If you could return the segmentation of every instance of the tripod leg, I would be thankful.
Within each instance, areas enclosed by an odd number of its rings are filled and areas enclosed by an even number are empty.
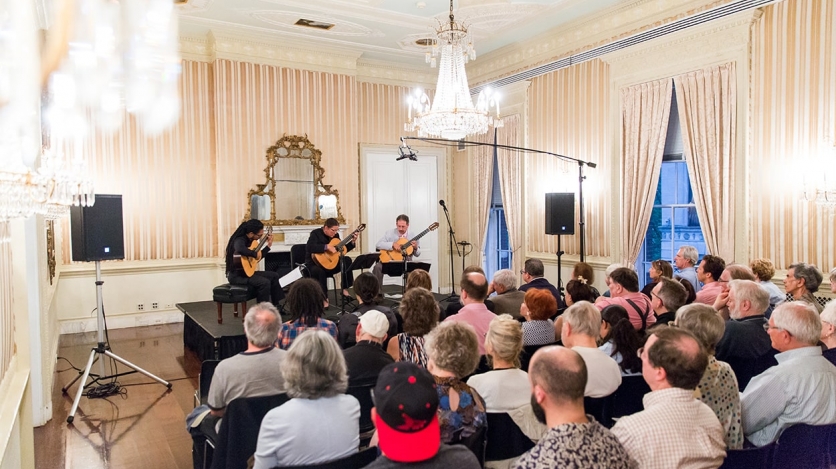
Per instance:
[[[62,393],[67,393],[67,392],[72,385],[82,377],[85,370],[80,370],[74,379],[64,387],[62,389]],[[98,379],[99,375],[94,374],[90,372],[90,376],[94,377],[94,379]],[[96,356],[93,363],[94,363],[98,360],[98,356]],[[84,386],[84,384],[82,381],[82,386]]]
[[[84,386],[90,373],[98,349],[92,349],[87,363],[85,368],[75,397],[67,420],[68,423],[72,423],[84,390]]]
[[[164,385],[169,389],[172,387],[171,383],[166,381],[128,361],[116,355],[107,349],[104,354],[109,357],[127,366]]]

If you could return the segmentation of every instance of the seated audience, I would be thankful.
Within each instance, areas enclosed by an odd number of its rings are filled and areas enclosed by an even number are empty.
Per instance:
[[[549,427],[548,431],[535,447],[521,457],[514,467],[520,469],[572,468],[579,469],[617,468],[634,469],[637,465],[614,435],[603,426],[586,416],[584,404],[584,391],[588,373],[584,360],[575,351],[557,346],[539,349],[531,361],[531,401],[538,419]]]
[[[608,266],[605,270],[605,282],[608,288],[608,290],[604,292],[603,297],[607,298],[611,298],[611,293],[609,289],[611,281],[611,276],[614,271],[619,268],[627,268],[631,270],[635,270],[635,267],[632,265],[624,263],[613,263]],[[596,300],[597,303],[597,297]]]
[[[574,280],[585,281],[585,284],[590,288],[593,298],[587,301],[593,302],[601,295],[595,286],[593,285],[595,276],[594,275],[594,270],[591,265],[585,262],[579,262],[574,265],[571,277]]]
[[[602,344],[599,349],[617,362],[623,376],[641,374],[642,361],[637,355],[637,351],[640,347],[641,339],[629,320],[627,311],[621,305],[612,305],[604,308],[601,312],[602,319],[600,333]]]
[[[570,306],[576,302],[582,301],[593,302],[599,295],[594,295],[591,287],[587,283],[587,282],[584,278],[570,280],[567,284],[565,295],[565,302],[567,306]]]
[[[533,289],[526,292],[520,312],[525,321],[522,325],[524,346],[535,345],[545,345],[555,343],[555,323],[550,319],[553,309],[557,307],[553,296],[547,290]]]
[[[337,340],[338,331],[336,324],[323,318],[325,309],[324,304],[326,299],[321,287],[315,279],[303,278],[294,282],[288,293],[285,305],[290,311],[291,319],[281,325],[278,336],[278,344],[279,348],[287,350],[298,336],[305,331],[311,329],[318,329],[326,331]]]
[[[461,296],[455,301],[450,302],[445,309],[441,311],[440,321],[442,321],[448,317],[456,314],[462,309],[463,305],[461,301]],[[463,271],[462,275],[464,276],[470,273],[478,273],[487,278],[483,269],[478,266],[472,265],[466,267]],[[495,307],[492,301],[486,297],[484,303],[489,311],[494,312]]]
[[[479,362],[478,339],[473,327],[464,322],[441,322],[428,336],[426,343],[428,359],[427,370],[435,377],[440,404],[438,409],[442,443],[456,443],[466,439],[478,431],[487,424],[485,405],[480,395],[462,380],[476,369]]]
[[[663,324],[667,324],[674,321],[678,309],[685,305],[688,293],[686,289],[680,281],[665,278],[661,278],[651,293],[651,305],[657,320],[654,326]]]
[[[381,369],[387,365],[394,362],[393,358],[383,349],[383,344],[387,336],[390,323],[384,314],[375,310],[369,310],[359,318],[359,323],[356,327],[356,345],[344,351],[347,369],[349,386],[363,384],[375,381]],[[376,278],[372,276],[373,281],[377,282]]]
[[[350,314],[343,315],[340,319],[338,325],[338,341],[343,349],[351,347],[355,344],[356,331],[360,316],[371,310],[375,310],[383,313],[390,323],[387,332],[388,337],[394,337],[398,331],[398,321],[395,315],[390,308],[379,304],[380,284],[375,276],[369,272],[362,273],[354,280],[353,287],[359,306]]]
[[[721,257],[710,255],[705,255],[701,261],[697,270],[697,276],[702,285],[701,289],[697,293],[695,303],[700,303],[712,306],[718,295],[724,291],[725,283],[719,281],[722,274],[726,266],[725,262]]]
[[[727,305],[729,288],[729,282],[732,280],[743,280],[756,281],[756,277],[749,267],[741,264],[730,264],[726,266],[721,275],[718,282],[722,284],[723,288],[713,304],[713,308],[721,315],[724,320],[728,320],[730,316]]]
[[[479,341],[477,345],[480,354],[484,354],[484,339],[490,323],[496,316],[485,306],[484,302],[487,297],[488,287],[486,278],[483,273],[474,272],[462,274],[460,285],[461,292],[460,297],[461,301],[464,306],[455,315],[447,317],[443,322],[464,322],[471,325],[476,333]]]
[[[763,327],[767,322],[764,312],[769,306],[769,294],[759,283],[745,280],[734,280],[729,283],[728,306],[730,318],[726,323],[723,336],[716,347],[716,358],[729,364],[737,377],[739,390],[744,390],[751,378],[778,364],[774,357],[777,351],[773,349],[769,335]]]
[[[517,289],[517,281],[515,273],[508,269],[502,269],[495,272],[493,279],[489,287],[488,294],[497,293],[490,298],[494,305],[494,313],[498,315],[504,314],[508,314],[516,318],[521,318],[520,313],[520,307],[526,293]]]
[[[654,329],[640,353],[643,363],[643,376],[652,391],[643,398],[644,410],[635,414],[620,418],[611,430],[642,469],[664,469],[688,467],[717,468],[722,464],[725,456],[724,430],[713,411],[703,403],[693,397],[694,390],[701,380],[708,363],[708,357],[698,341],[691,333],[678,328],[667,327]]]
[[[743,431],[750,443],[760,447],[777,440],[784,429],[795,424],[822,425],[836,424],[836,367],[822,356],[822,350],[817,344],[821,335],[821,320],[815,309],[805,301],[784,302],[776,308],[769,320],[767,325],[773,348],[780,352],[775,357],[779,364],[752,378],[741,395],[743,414]]]
[[[832,300],[826,304],[820,316],[822,323],[821,341],[827,348],[827,350],[823,351],[823,356],[836,366],[836,300]]]
[[[786,294],[779,289],[778,286],[771,281],[775,273],[775,268],[770,259],[760,258],[750,261],[750,267],[757,279],[756,281],[769,293],[769,303],[773,308],[786,300]]]
[[[550,317],[555,315],[558,309],[562,309],[564,307],[559,290],[544,278],[544,265],[540,259],[531,258],[525,261],[524,268],[521,272],[523,280],[527,283],[520,286],[518,290],[526,292],[532,289],[544,289],[549,291],[555,299],[557,305],[555,309],[550,315]]]
[[[677,270],[674,275],[674,279],[680,279],[687,280],[691,285],[697,294],[701,288],[695,268],[698,264],[698,259],[699,255],[697,249],[693,246],[686,245],[680,247],[674,259],[674,264]]]
[[[432,375],[421,367],[412,363],[397,362],[382,369],[374,391],[375,405],[372,410],[372,419],[377,430],[378,444],[381,455],[365,468],[370,469],[386,469],[404,467],[423,469],[439,468],[480,469],[479,461],[474,454],[462,445],[449,445],[441,443],[438,412],[439,398]]]
[[[609,286],[611,298],[599,298],[594,305],[600,310],[607,306],[614,304],[620,305],[627,310],[632,324],[636,330],[643,332],[655,323],[656,319],[649,299],[639,291],[638,280],[636,272],[628,268],[623,267],[615,269],[611,274]]]
[[[814,296],[813,293],[817,291],[823,280],[823,276],[814,265],[803,263],[797,263],[789,266],[784,282],[785,291],[792,296],[793,300],[807,303],[814,307],[818,313],[822,313],[823,307]]]
[[[401,301],[399,310],[403,318],[403,328],[404,332],[399,334],[388,342],[387,353],[396,361],[407,361],[418,364],[423,367],[427,367],[427,355],[425,349],[425,336],[438,324],[439,312],[439,306],[431,292],[421,287],[416,287],[406,292]]]
[[[681,278],[673,278],[676,280],[685,288],[687,293],[687,297],[684,304],[691,304],[695,301],[696,297],[696,292],[691,282],[685,279]]]
[[[593,398],[604,397],[613,393],[622,382],[620,367],[613,358],[598,349],[596,342],[600,333],[601,323],[601,314],[595,306],[588,302],[583,301],[574,304],[565,311],[563,315],[564,320],[561,333],[563,345],[577,352],[583,359],[589,372],[584,395]]]
[[[673,275],[673,268],[669,262],[661,259],[652,261],[648,274],[652,280],[640,291],[649,298],[651,297],[651,293],[653,289],[658,283],[661,278],[665,278],[672,279]]]
[[[320,330],[309,330],[301,334],[292,344],[282,365],[281,372],[290,400],[268,412],[261,423],[255,455],[254,469],[268,469],[277,466],[307,465],[332,461],[346,457],[358,451],[360,406],[354,397],[344,394],[347,388],[347,377],[345,361],[340,347],[327,332]]]
[[[734,372],[728,364],[717,360],[714,356],[715,347],[723,335],[725,329],[724,321],[711,306],[699,304],[695,304],[682,307],[677,313],[676,326],[692,333],[699,341],[708,355],[708,365],[694,393],[694,397],[700,400],[711,408],[725,430],[725,442],[728,449],[739,449],[743,447],[743,436],[741,422],[741,407],[737,381]]]
[[[418,269],[409,273],[407,277],[407,281],[405,286],[405,290],[409,290],[413,288],[420,287],[432,292],[432,280],[428,272],[422,269]]]

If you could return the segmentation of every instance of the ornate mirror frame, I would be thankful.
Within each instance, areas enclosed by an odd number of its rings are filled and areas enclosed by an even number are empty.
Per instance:
[[[322,153],[309,141],[306,134],[303,136],[282,134],[284,135],[266,150],[266,156],[267,163],[264,171],[266,179],[265,184],[257,184],[255,189],[249,191],[247,197],[247,208],[244,219],[251,219],[254,196],[268,196],[270,203],[270,218],[261,220],[266,225],[272,226],[281,225],[322,225],[329,216],[322,217],[319,200],[322,196],[333,197],[336,201],[336,217],[342,225],[345,221],[342,214],[339,197],[339,192],[330,185],[323,184],[325,170],[321,165]],[[276,219],[276,212],[277,197],[276,193],[277,175],[274,169],[280,160],[287,158],[309,160],[313,169],[314,201],[315,219]]]

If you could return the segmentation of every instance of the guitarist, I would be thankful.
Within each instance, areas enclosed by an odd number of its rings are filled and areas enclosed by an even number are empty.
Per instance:
[[[396,243],[402,238],[410,239],[414,236],[409,231],[409,217],[403,213],[396,218],[396,228],[388,231],[384,235],[378,242],[375,247],[379,250],[399,250],[403,247]],[[377,278],[381,286],[383,279],[383,264],[380,261],[373,266],[372,272]],[[420,257],[420,250],[419,241],[412,241],[411,245],[414,251],[412,257]],[[406,259],[411,261],[411,258]]]
[[[240,224],[228,241],[225,253],[226,274],[230,284],[251,286],[257,289],[257,302],[269,301],[277,307],[284,297],[284,293],[279,284],[279,274],[271,271],[256,271],[251,278],[247,276],[240,264],[236,266],[233,261],[234,255],[238,255],[256,258],[258,253],[250,249],[252,242],[260,239],[264,233],[264,226],[262,222],[256,219],[252,219]],[[267,240],[261,252],[265,254],[270,251],[272,244],[272,234]]]
[[[328,243],[333,239],[340,239],[339,233],[339,221],[334,218],[328,218],[323,227],[315,229],[311,232],[308,240],[306,244],[306,258],[305,263],[310,273],[310,277],[318,281],[327,299],[327,277],[342,272],[339,265],[331,270],[324,269],[313,261],[312,254],[327,252],[331,253],[335,253],[336,249]],[[347,297],[347,302],[354,299],[349,297],[347,289],[351,287],[353,283],[353,273],[348,268],[351,264],[351,258],[344,255],[342,260],[344,273],[341,277],[342,281],[343,296]],[[359,233],[357,233],[350,242],[345,245],[346,249],[350,252],[355,246],[355,241]]]

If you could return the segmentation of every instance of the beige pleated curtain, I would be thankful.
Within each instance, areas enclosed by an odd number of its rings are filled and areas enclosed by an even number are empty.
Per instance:
[[[736,124],[736,83],[734,62],[673,77],[676,93],[682,132],[683,146],[696,207],[708,252],[719,256],[728,262],[734,260],[735,246],[735,202],[734,179]]]
[[[480,145],[470,147],[468,152],[471,159],[472,171],[471,191],[472,211],[475,215],[476,236],[474,244],[474,252],[479,254],[470,262],[475,265],[483,265],[485,242],[486,242],[492,191],[494,147]],[[484,143],[494,143],[494,132],[492,128],[486,134],[469,136],[468,140]]]
[[[622,88],[621,93],[622,130],[621,136],[622,185],[621,192],[621,245],[622,261],[630,264],[635,263],[644,240],[653,207],[655,192],[658,184],[668,125],[672,97],[671,80],[665,79]]]
[[[517,272],[523,268],[525,257],[523,247],[522,208],[522,194],[521,187],[522,175],[521,160],[525,156],[518,151],[498,150],[497,155],[499,178],[510,248],[512,252],[512,271]],[[514,115],[503,118],[504,126],[497,131],[497,144],[512,146],[520,146],[520,119],[518,115]]]

